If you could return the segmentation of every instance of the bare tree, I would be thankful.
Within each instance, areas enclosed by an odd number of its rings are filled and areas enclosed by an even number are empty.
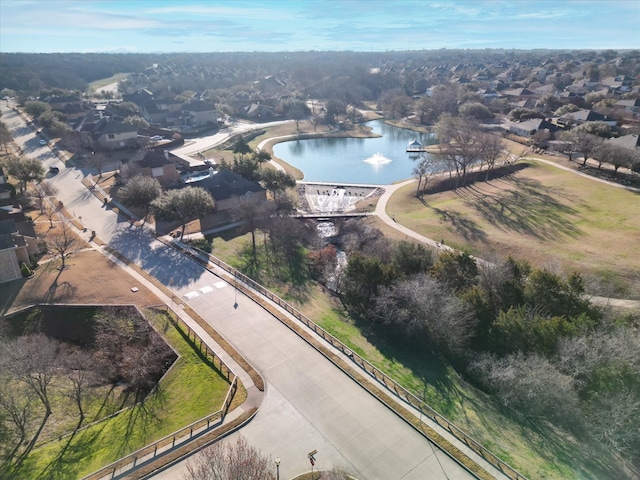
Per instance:
[[[52,196],[56,195],[58,193],[58,189],[52,184],[46,181],[42,181],[34,186],[31,195],[35,200],[40,210],[41,215],[45,213],[45,199]]]
[[[571,142],[574,151],[579,151],[583,153],[584,157],[582,165],[586,165],[588,158],[592,157],[597,150],[604,142],[603,138],[590,133],[579,128],[563,133],[562,138],[567,141]]]
[[[457,354],[463,351],[467,345],[473,330],[474,317],[465,305],[442,284],[435,279],[425,274],[417,274],[407,279],[399,281],[389,287],[382,287],[375,299],[375,308],[378,320],[382,323],[391,324],[400,331],[408,338],[412,338],[416,340],[427,339],[447,353]]]
[[[257,449],[248,444],[244,437],[240,436],[234,443],[217,442],[193,456],[187,463],[187,473],[183,476],[183,480],[273,480],[275,476],[273,471],[274,464],[270,457],[265,456]]]
[[[27,440],[29,432],[32,428],[37,415],[36,407],[37,397],[34,391],[28,388],[17,388],[8,378],[3,378],[0,387],[0,409],[4,412],[0,416],[0,423],[2,427],[1,431],[4,440],[0,444],[0,478],[5,478],[5,474],[11,468],[13,460]]]
[[[85,416],[84,405],[83,403],[86,399],[87,393],[95,380],[94,359],[86,352],[82,350],[76,350],[71,352],[64,358],[63,363],[67,370],[66,375],[70,383],[65,395],[75,403],[78,409],[79,415],[79,420],[76,429],[80,427],[84,420]]]
[[[101,179],[102,177],[104,167],[108,160],[108,158],[106,154],[102,152],[93,152],[90,158],[90,162],[93,167],[97,170],[98,174],[98,179]]]
[[[0,123],[0,144],[3,148],[5,152],[8,152],[8,145],[13,139],[13,138],[10,131],[7,127],[5,123],[1,122]]]
[[[74,130],[66,131],[62,137],[62,140],[67,149],[73,152],[77,152],[81,149],[83,145],[82,138],[80,132]]]
[[[518,353],[500,359],[485,355],[474,361],[471,366],[471,370],[476,372],[484,383],[493,391],[504,404],[528,416],[560,420],[566,422],[574,420],[579,411],[578,405],[579,401],[572,378],[562,373],[547,359],[537,354],[525,355]]]
[[[64,270],[66,263],[66,259],[75,252],[80,243],[78,238],[66,221],[62,221],[58,227],[47,235],[46,239],[48,247],[58,256],[60,257],[62,263],[60,269],[60,270]]]
[[[457,174],[457,179],[456,186],[465,186],[467,172],[470,165],[477,161],[481,154],[482,148],[477,122],[467,117],[454,117],[448,114],[443,114],[435,125],[435,130],[440,142],[440,149],[436,156],[441,159],[454,168]]]
[[[16,461],[14,466],[19,465],[34,447],[52,412],[49,388],[58,365],[58,343],[41,334],[22,336],[12,341],[9,345],[5,344],[2,352],[3,356],[3,371],[7,372],[14,378],[26,385],[37,397],[45,410],[43,418],[38,429]]]
[[[56,215],[58,210],[52,205],[45,205],[43,214],[46,216],[50,223],[50,228],[53,228],[53,219]]]
[[[329,471],[323,471],[321,476],[322,480],[350,480],[354,477],[347,472],[337,468],[335,468]]]
[[[480,136],[480,156],[481,162],[487,163],[487,169],[485,175],[485,181],[488,181],[490,173],[499,157],[502,155],[503,147],[502,139],[498,136],[490,133],[482,133]]]
[[[423,195],[424,191],[421,187],[423,178],[427,177],[431,169],[431,161],[427,153],[420,157],[420,159],[413,169],[412,174],[418,178],[417,188],[416,193],[416,197],[421,198]],[[425,189],[426,187],[426,181],[425,183]]]

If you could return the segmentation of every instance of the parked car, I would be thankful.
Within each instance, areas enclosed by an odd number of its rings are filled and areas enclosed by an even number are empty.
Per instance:
[[[40,139],[39,142],[39,144],[43,146],[47,145],[47,141],[44,139]]]
[[[154,135],[156,136],[151,136],[150,139],[152,141],[159,141],[163,140],[163,137],[159,135]]]
[[[55,166],[51,166],[50,168],[49,166],[49,172],[53,175],[55,175],[59,173],[59,168]]]

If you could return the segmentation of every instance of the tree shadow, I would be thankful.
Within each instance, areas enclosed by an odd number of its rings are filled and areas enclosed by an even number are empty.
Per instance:
[[[434,212],[439,216],[441,221],[450,225],[454,229],[456,233],[460,235],[467,241],[482,242],[487,242],[487,236],[477,223],[470,219],[465,217],[458,212],[451,210],[446,210],[435,208],[433,208]]]
[[[508,187],[496,193],[489,193],[476,186],[467,187],[459,191],[467,205],[473,208],[489,222],[503,231],[511,231],[541,239],[553,239],[574,238],[584,234],[572,220],[578,212],[575,208],[558,200],[563,197],[570,202],[576,202],[567,196],[549,187],[544,186],[536,180],[515,177],[511,177],[507,180],[498,179]]]
[[[78,288],[67,281],[59,282],[60,277],[63,271],[59,269],[57,274],[52,283],[48,288],[43,297],[44,303],[53,303],[54,301],[59,302],[66,300],[73,299]],[[69,269],[69,266],[65,267]]]
[[[100,443],[100,437],[108,422],[102,422],[104,423],[95,425],[88,429],[75,430],[56,453],[52,452],[52,460],[41,470],[37,466],[29,464],[29,458],[21,468],[15,472],[18,478],[32,478],[58,480],[65,480],[69,478],[79,478],[80,469],[86,464],[86,459],[91,457],[104,446]],[[38,476],[32,476],[37,470],[39,472]]]
[[[29,279],[21,278],[15,280],[11,282],[3,283],[0,289],[0,315],[6,314],[13,305],[15,300]]]
[[[188,286],[206,273],[206,269],[191,258],[180,251],[161,242],[139,228],[132,226],[128,228],[119,230],[111,239],[108,245],[129,260],[147,272],[165,285],[170,285],[178,288]]]

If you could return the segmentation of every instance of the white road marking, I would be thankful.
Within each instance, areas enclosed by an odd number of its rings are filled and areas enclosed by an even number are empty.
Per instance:
[[[213,288],[209,286],[205,286],[205,287],[199,289],[199,291],[203,294],[205,294],[213,291]]]
[[[188,299],[192,299],[198,297],[200,294],[198,292],[194,291],[195,292],[190,292],[184,295],[184,297]]]
[[[219,281],[214,284],[215,287],[219,289],[225,287],[229,285],[224,281]]]

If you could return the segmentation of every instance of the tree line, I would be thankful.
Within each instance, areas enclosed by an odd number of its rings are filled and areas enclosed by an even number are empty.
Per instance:
[[[318,250],[309,257],[316,278],[335,289],[352,317],[365,329],[372,329],[391,341],[415,352],[431,351],[449,360],[466,379],[498,399],[517,416],[534,421],[548,421],[580,437],[596,440],[621,455],[638,468],[640,464],[640,353],[639,316],[632,314],[620,314],[592,305],[585,294],[584,280],[577,272],[566,276],[549,268],[535,268],[525,261],[494,258],[480,261],[464,252],[441,251],[436,255],[422,245],[388,240],[372,229],[347,222],[340,238],[349,259],[342,269],[336,269],[335,249]],[[337,283],[330,284],[329,279],[337,274],[340,278]]]

